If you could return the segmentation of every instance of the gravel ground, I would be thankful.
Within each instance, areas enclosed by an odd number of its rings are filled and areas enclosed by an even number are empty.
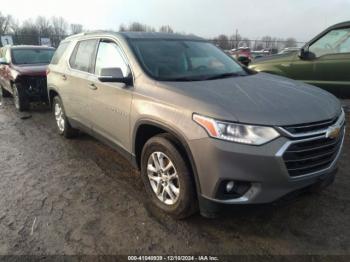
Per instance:
[[[4,99],[0,108],[0,255],[7,254],[141,254],[261,254],[265,255],[280,254],[350,254],[350,139],[347,135],[339,166],[339,172],[335,183],[321,193],[308,194],[285,206],[240,207],[235,209],[228,215],[215,219],[207,219],[198,215],[182,221],[176,221],[156,210],[148,203],[139,175],[124,158],[106,146],[86,135],[69,141],[56,134],[53,118],[47,110],[37,107],[29,114],[17,114],[11,99]]]

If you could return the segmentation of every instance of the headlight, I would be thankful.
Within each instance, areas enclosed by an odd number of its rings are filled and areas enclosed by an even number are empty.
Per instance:
[[[258,126],[249,125],[233,123],[229,123],[202,116],[197,114],[193,114],[193,120],[205,129],[210,136],[216,138],[224,140],[229,141],[245,144],[256,145],[261,145],[279,137],[279,133],[272,127]]]

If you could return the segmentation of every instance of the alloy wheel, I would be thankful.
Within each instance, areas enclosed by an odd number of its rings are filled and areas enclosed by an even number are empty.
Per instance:
[[[58,103],[56,103],[54,109],[55,117],[56,121],[59,131],[63,133],[65,128],[65,122],[64,113],[62,108],[60,104]]]
[[[161,152],[153,152],[150,156],[148,160],[147,167],[147,173],[149,181],[154,193],[161,202],[167,205],[174,205],[177,201],[179,197],[180,193],[180,189],[179,178],[175,167],[173,163],[169,157],[165,154]]]

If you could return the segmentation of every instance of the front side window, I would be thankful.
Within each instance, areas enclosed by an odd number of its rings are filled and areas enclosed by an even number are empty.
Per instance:
[[[15,64],[19,65],[24,64],[49,64],[51,60],[55,50],[51,49],[27,49],[21,48],[19,49],[12,49],[12,63]]]
[[[85,40],[78,42],[72,55],[70,59],[70,66],[74,69],[75,69],[86,72],[92,72],[92,66],[94,58],[95,50],[97,44],[97,40],[95,39],[91,39],[89,40]]]
[[[249,73],[241,67],[235,60],[227,55],[217,47],[210,43],[202,41],[188,40],[183,40],[143,39],[131,39],[130,43],[133,50],[144,70],[154,79],[166,81],[196,81],[233,76],[244,76]]]
[[[69,44],[69,42],[63,42],[65,43],[61,43],[55,52],[53,58],[52,56],[51,64],[58,64],[62,56],[67,48]]]
[[[119,68],[122,70],[124,77],[128,76],[129,72],[129,69],[123,57],[122,52],[120,48],[116,43],[112,42],[100,42],[96,58],[95,73],[97,75],[101,75],[101,69],[104,68]]]
[[[316,57],[320,57],[324,55],[332,54],[345,53],[349,53],[350,51],[350,28],[344,28],[342,29],[338,29],[332,30],[312,44],[309,48],[309,51],[313,53]]]

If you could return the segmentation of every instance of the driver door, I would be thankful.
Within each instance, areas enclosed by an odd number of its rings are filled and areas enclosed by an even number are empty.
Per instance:
[[[328,32],[310,45],[308,50],[316,57],[311,61],[313,62],[314,78],[310,83],[320,87],[340,97],[350,96],[350,28],[343,28],[339,29],[335,29]]]

